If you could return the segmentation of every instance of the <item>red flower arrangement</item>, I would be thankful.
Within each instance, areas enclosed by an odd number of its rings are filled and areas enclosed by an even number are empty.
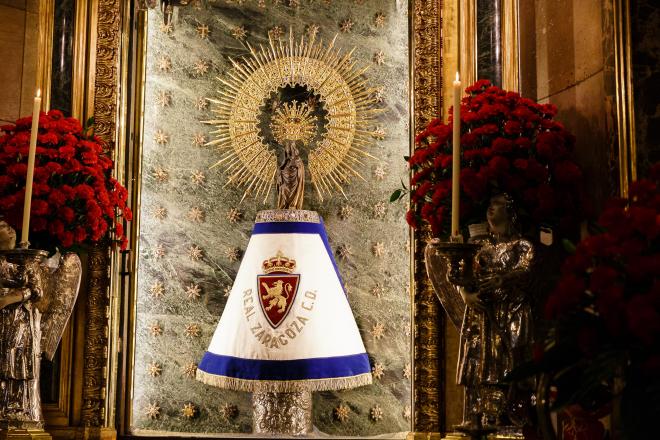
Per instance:
[[[580,241],[562,267],[561,276],[545,307],[546,318],[550,320],[544,342],[535,349],[535,358],[527,372],[546,374],[557,391],[556,408],[573,406],[600,417],[619,408],[627,438],[648,438],[647,434],[656,428],[656,418],[660,411],[660,269],[660,163],[650,169],[650,176],[631,185],[628,199],[616,198],[609,201],[599,219],[598,232]]]
[[[79,244],[98,242],[113,232],[123,250],[127,243],[121,219],[132,220],[132,212],[126,205],[127,191],[118,181],[111,177],[113,162],[103,151],[103,141],[88,129],[84,130],[77,119],[63,116],[60,111],[52,110],[47,113],[41,113],[39,119],[39,131],[36,150],[30,226],[31,241],[53,243],[64,248]],[[15,125],[7,125],[0,128],[4,133],[0,138],[0,216],[17,230],[21,229],[25,191],[28,154],[32,117],[25,117],[16,121]]]
[[[603,325],[609,342],[622,341],[646,347],[655,347],[656,357],[660,354],[660,163],[652,168],[650,178],[634,182],[631,186],[629,199],[616,198],[609,201],[599,219],[599,224],[605,231],[584,239],[577,246],[574,254],[567,259],[562,269],[562,276],[557,287],[546,303],[546,316],[551,319],[557,319],[579,310],[595,315]],[[582,349],[586,352],[593,350],[592,339],[594,327],[581,329],[578,336],[583,340]],[[660,357],[655,361],[660,367]]]
[[[496,193],[507,192],[516,200],[524,228],[543,223],[556,227],[565,232],[575,227],[581,219],[583,202],[580,189],[582,180],[581,170],[571,158],[575,138],[555,119],[556,107],[550,104],[539,104],[516,93],[504,91],[484,79],[467,88],[461,106],[461,193],[460,216],[463,224],[483,221],[490,197]],[[408,160],[412,173],[411,184],[411,208],[407,214],[407,221],[415,229],[423,222],[430,224],[434,236],[449,235],[451,210],[452,132],[453,110],[447,124],[436,118],[416,138],[417,150]],[[400,191],[392,196],[393,201],[402,195]]]

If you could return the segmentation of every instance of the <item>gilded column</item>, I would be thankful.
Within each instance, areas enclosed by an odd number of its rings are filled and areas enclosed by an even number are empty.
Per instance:
[[[444,393],[443,361],[444,357],[444,313],[436,298],[425,271],[424,260],[424,248],[430,236],[430,230],[422,229],[414,232],[413,240],[415,281],[414,286],[414,362],[415,366],[413,386],[414,412],[413,428],[415,432],[441,432],[444,427],[444,412],[441,397]],[[413,5],[413,48],[414,122],[413,130],[416,134],[432,119],[440,116],[442,108],[442,79],[441,0],[414,0]]]
[[[89,254],[86,312],[86,336],[84,352],[82,411],[81,422],[84,427],[104,427],[106,423],[106,405],[108,380],[109,314],[110,256],[109,247],[107,243],[91,247]],[[90,3],[93,17],[90,30],[92,37],[90,43],[90,53],[94,53],[95,63],[90,62],[89,102],[87,106],[93,108],[96,133],[107,143],[107,151],[113,152],[116,142],[116,128],[118,113],[119,66],[121,12],[121,0],[98,0]],[[95,16],[92,11],[96,5],[97,10]]]

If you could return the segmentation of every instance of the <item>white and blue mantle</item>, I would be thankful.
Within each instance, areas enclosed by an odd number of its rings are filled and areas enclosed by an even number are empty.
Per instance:
[[[337,390],[372,384],[371,370],[368,357],[342,285],[341,278],[325,233],[322,219],[316,212],[300,210],[271,210],[258,213],[254,229],[223,313],[207,351],[198,366],[197,379],[210,385],[242,391],[279,392]],[[292,284],[298,279],[297,289],[287,296],[286,311],[276,326],[267,316],[268,301],[264,299],[266,291],[260,289],[258,276],[264,276],[264,262],[279,255],[295,262],[294,275],[288,275]]]

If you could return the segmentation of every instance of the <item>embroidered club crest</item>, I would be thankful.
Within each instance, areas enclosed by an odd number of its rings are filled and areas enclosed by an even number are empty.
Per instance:
[[[296,261],[285,257],[279,250],[276,256],[263,262],[262,267],[265,274],[257,275],[257,280],[260,303],[262,310],[268,321],[273,328],[277,328],[287,316],[296,297],[300,279],[300,275],[291,273],[296,269]]]

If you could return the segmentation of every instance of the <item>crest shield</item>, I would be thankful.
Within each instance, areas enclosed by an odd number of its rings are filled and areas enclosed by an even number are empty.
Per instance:
[[[297,293],[299,284],[300,274],[276,273],[262,275],[257,275],[257,279],[260,304],[263,312],[272,328],[277,328],[284,320],[291,309]]]

